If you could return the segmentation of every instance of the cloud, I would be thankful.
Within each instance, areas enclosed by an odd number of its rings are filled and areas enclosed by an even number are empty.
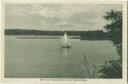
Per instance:
[[[106,24],[104,19],[101,17],[103,16],[105,11],[107,11],[111,9],[120,10],[122,9],[122,5],[116,5],[112,4],[108,5],[104,4],[103,5],[99,4],[6,4],[5,7],[5,18],[6,28],[11,28],[15,27],[20,28],[25,28],[34,29],[34,28],[38,29],[47,30],[54,29],[54,30],[58,29],[60,30],[64,28],[69,30],[71,29],[80,30],[101,29],[104,27],[102,26]]]
[[[92,20],[95,18],[97,18],[98,14],[96,14],[93,12],[85,12],[81,13],[77,13],[72,16],[69,20],[69,22],[76,24],[92,24],[94,22]],[[91,23],[90,21],[91,19]]]

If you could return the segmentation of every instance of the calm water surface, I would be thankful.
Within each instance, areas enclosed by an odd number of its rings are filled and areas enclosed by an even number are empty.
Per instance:
[[[117,55],[116,49],[110,41],[106,40],[96,40],[98,41],[90,40],[85,40],[83,41],[79,39],[71,39],[71,41],[72,47],[68,49],[66,48],[61,48],[59,44],[60,43],[60,39],[58,38],[52,38],[54,39],[48,38],[18,38],[15,36],[6,36],[5,39],[5,77],[22,77],[27,78],[25,77],[36,78],[77,78],[88,77],[88,73],[87,69],[84,64],[83,55],[84,54],[88,60],[89,64],[91,65],[96,64],[94,65],[99,66],[103,65],[106,60],[114,59],[118,58],[118,53]],[[93,68],[90,67],[90,72]]]

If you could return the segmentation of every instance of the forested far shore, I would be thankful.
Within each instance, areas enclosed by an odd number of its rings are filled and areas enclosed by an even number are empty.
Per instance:
[[[21,36],[26,35],[40,36],[44,35],[42,36],[61,36],[65,33],[62,31],[53,31],[39,30],[35,30],[21,29],[5,29],[5,35],[23,35]],[[80,36],[82,40],[83,39],[84,39],[88,38],[86,39],[93,38],[97,38],[102,39],[100,38],[104,39],[102,38],[108,38],[108,37],[107,33],[103,32],[103,30],[94,30],[92,31],[64,31],[66,32],[68,36]]]
[[[5,29],[5,35],[57,35],[55,36],[63,35],[64,32],[62,31],[55,31],[41,30],[36,30],[22,29]],[[73,36],[79,36],[82,31],[65,31],[68,35]]]

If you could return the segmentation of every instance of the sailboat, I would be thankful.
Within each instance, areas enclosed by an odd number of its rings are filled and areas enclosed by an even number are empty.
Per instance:
[[[66,33],[65,33],[61,40],[61,47],[64,48],[70,48],[71,47],[71,43],[69,38]]]

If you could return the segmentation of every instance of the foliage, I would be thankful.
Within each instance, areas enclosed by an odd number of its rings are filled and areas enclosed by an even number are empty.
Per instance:
[[[105,40],[103,39],[108,39],[107,34],[102,30],[93,30],[91,31],[81,32],[81,40],[94,40],[92,39],[96,40],[94,39],[99,40],[103,40],[101,39]]]
[[[116,47],[117,49],[118,55],[119,53],[119,58],[115,60],[112,60],[106,61],[104,66],[101,66],[101,69],[98,71],[103,74],[99,77],[106,78],[121,78],[122,76],[122,12],[120,11],[115,11],[111,10],[111,11],[105,13],[107,14],[103,17],[108,21],[110,22],[105,26],[104,25],[105,29],[109,32],[107,32],[108,36]]]
[[[85,67],[87,72],[86,77],[90,78],[94,78],[98,76],[98,67],[94,64],[90,63],[88,58],[87,57],[85,53],[83,55],[83,63]]]
[[[110,10],[112,11],[106,12],[106,16],[105,14],[104,19],[105,19],[110,22],[105,26],[104,25],[105,29],[109,32],[107,32],[109,37],[114,43],[115,44],[120,44],[122,40],[122,12],[120,11],[116,11]]]
[[[121,57],[122,49],[122,12],[120,11],[116,11],[110,10],[112,11],[106,12],[106,16],[105,14],[104,19],[105,19],[110,22],[109,23],[109,24],[105,25],[107,26],[104,26],[107,31],[108,29],[107,35],[108,33],[108,36],[117,48],[118,53]]]
[[[106,61],[104,66],[101,66],[101,69],[98,71],[102,73],[103,74],[99,77],[106,78],[121,78],[122,76],[122,69],[121,65],[122,65],[121,59],[116,59],[118,60],[114,60]]]

